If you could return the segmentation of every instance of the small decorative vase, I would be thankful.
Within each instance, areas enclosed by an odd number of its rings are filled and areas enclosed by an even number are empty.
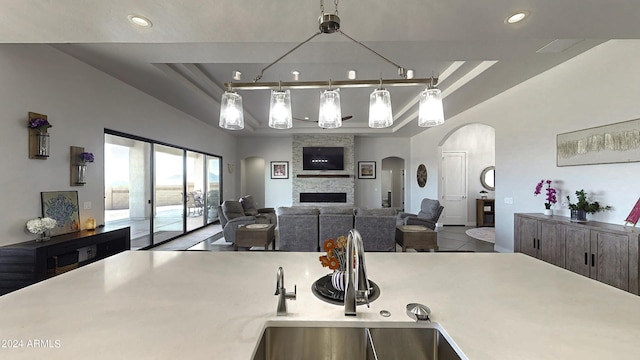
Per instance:
[[[341,291],[345,291],[345,271],[339,270],[335,270],[332,275],[332,285],[336,290]]]
[[[585,222],[587,221],[586,216],[586,211],[582,210],[571,210],[571,219],[569,220],[576,222]]]
[[[50,240],[49,231],[50,230],[43,231],[45,232],[40,233],[38,238],[36,238],[35,242],[42,242]]]
[[[553,214],[553,210],[551,209],[545,209],[544,211],[544,215],[548,216],[552,216]]]
[[[37,140],[37,147],[36,156],[39,157],[49,157],[50,141],[50,136],[46,131],[46,129],[38,129],[38,132],[36,136]]]
[[[87,166],[83,164],[77,165],[78,169],[77,170],[77,175],[76,184],[85,184],[86,182],[86,172]]]

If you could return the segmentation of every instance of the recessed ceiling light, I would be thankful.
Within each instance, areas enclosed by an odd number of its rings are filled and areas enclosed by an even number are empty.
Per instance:
[[[291,72],[293,76],[294,81],[298,81],[299,79],[300,72],[296,70],[295,70]]]
[[[138,26],[143,27],[152,27],[152,22],[148,19],[147,18],[140,15],[129,15],[128,18],[130,22]]]
[[[513,24],[523,21],[529,14],[529,11],[520,11],[516,13],[515,13],[507,18],[504,23]]]
[[[305,115],[304,120],[309,120],[310,119],[307,115],[306,117]]]
[[[356,80],[357,74],[356,70],[349,70],[348,73],[348,79],[354,80],[355,78]]]

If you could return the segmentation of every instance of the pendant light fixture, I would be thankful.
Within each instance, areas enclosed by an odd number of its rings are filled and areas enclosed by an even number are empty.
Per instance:
[[[441,91],[439,89],[430,87],[423,91],[420,96],[418,126],[423,127],[430,127],[440,125],[444,123],[444,115]]]
[[[325,13],[324,0],[320,0],[319,31],[290,50],[262,69],[259,75],[252,82],[240,83],[226,83],[225,85],[229,90],[223,94],[221,104],[220,127],[233,130],[242,129],[244,125],[242,114],[242,98],[236,93],[231,91],[231,87],[243,90],[272,90],[270,103],[269,126],[276,129],[287,129],[292,127],[290,89],[328,89],[321,93],[318,125],[323,128],[339,128],[342,124],[340,101],[340,94],[337,89],[333,90],[331,81],[259,82],[263,76],[265,71],[296,50],[319,35],[337,33],[356,43],[397,68],[397,72],[401,79],[359,80],[354,79],[333,81],[334,86],[341,88],[379,87],[370,94],[369,115],[369,127],[374,128],[385,128],[393,125],[393,117],[390,96],[390,92],[382,87],[383,82],[387,87],[404,86],[429,86],[421,94],[418,126],[424,127],[442,124],[444,120],[441,92],[436,87],[439,78],[432,78],[413,79],[413,70],[408,70],[392,61],[340,30],[340,19],[338,15],[338,0],[334,0],[335,8],[335,13]]]
[[[342,126],[342,121],[340,97],[340,93],[336,90],[329,89],[324,91],[320,96],[319,117],[318,126],[327,129],[338,128]]]
[[[230,89],[222,95],[220,111],[219,127],[230,130],[242,130],[244,127],[244,121],[243,112],[242,97],[234,91],[233,93]]]
[[[290,90],[272,90],[271,95],[269,117],[269,127],[276,129],[288,129],[292,127],[292,120],[291,101]]]
[[[393,119],[391,101],[390,92],[382,88],[382,80],[380,80],[380,86],[370,94],[369,109],[369,119],[368,123],[370,128],[385,128],[391,126],[393,123]]]

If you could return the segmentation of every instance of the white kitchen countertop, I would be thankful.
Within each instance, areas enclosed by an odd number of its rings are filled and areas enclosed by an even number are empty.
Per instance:
[[[99,359],[187,358],[192,359],[250,359],[265,326],[285,322],[340,322],[343,326],[353,322],[374,322],[378,325],[414,322],[406,315],[406,305],[415,301],[431,307],[433,321],[439,323],[469,359],[637,359],[640,355],[640,297],[622,291],[521,254],[457,253],[365,253],[370,278],[381,287],[381,295],[370,307],[358,306],[358,317],[344,317],[344,307],[319,301],[311,292],[311,283],[330,272],[318,262],[319,253],[168,251],[128,251],[0,297],[0,358]],[[277,296],[274,296],[277,266],[284,266],[287,292],[297,285],[297,300],[288,302],[289,316],[276,317]],[[384,308],[392,313],[387,319],[378,314]]]

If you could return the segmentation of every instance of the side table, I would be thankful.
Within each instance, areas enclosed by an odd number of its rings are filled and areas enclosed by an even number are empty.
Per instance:
[[[416,250],[438,250],[437,237],[437,232],[426,227],[418,225],[397,225],[395,236],[396,243],[402,247],[402,251],[405,252],[407,248],[412,248]]]
[[[234,245],[234,251],[237,251],[239,246],[244,247],[263,246],[266,251],[271,243],[272,247],[272,250],[275,250],[275,224],[250,224],[237,228],[236,237]]]

